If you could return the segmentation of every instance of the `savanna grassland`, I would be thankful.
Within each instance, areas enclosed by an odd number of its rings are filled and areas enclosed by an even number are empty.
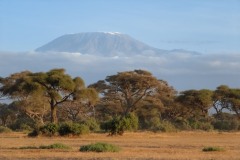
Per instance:
[[[122,136],[109,136],[106,134],[92,134],[79,137],[47,137],[29,138],[23,133],[16,133],[0,134],[0,159],[49,159],[53,160],[62,159],[109,159],[113,160],[124,159],[136,159],[141,160],[145,159],[152,160],[150,159],[171,160],[227,160],[225,159],[234,160],[240,160],[240,132],[187,132],[165,133],[141,132],[131,133],[127,132]],[[120,146],[121,151],[113,153],[106,152],[102,153],[86,152],[80,152],[79,150],[80,146],[96,142],[105,142]],[[63,150],[59,149],[18,149],[21,147],[47,145],[53,144],[54,143],[59,143],[66,144],[72,148]],[[203,152],[202,149],[208,146],[223,148],[223,151],[209,152]]]

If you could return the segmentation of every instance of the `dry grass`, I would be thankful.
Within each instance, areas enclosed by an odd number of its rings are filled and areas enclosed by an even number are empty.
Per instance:
[[[59,137],[45,138],[47,137],[29,138],[23,133],[18,133],[0,134],[0,159],[48,159],[52,160],[59,159],[92,159],[96,160],[101,159],[117,160],[122,159],[131,159],[151,160],[155,159],[166,160],[227,160],[225,159],[234,160],[240,160],[240,133],[198,132],[190,132],[168,133],[159,133],[143,132],[141,133],[126,133],[125,135],[121,136],[110,137],[105,134],[91,134],[76,138]],[[90,152],[84,153],[79,151],[80,146],[96,142],[106,142],[120,146],[122,150],[116,153],[96,153]],[[72,147],[72,150],[52,150],[30,149],[21,150],[16,148],[27,146],[36,146],[53,144],[54,143],[62,143]],[[203,152],[202,149],[207,146],[215,146],[224,148],[224,151],[220,152]]]

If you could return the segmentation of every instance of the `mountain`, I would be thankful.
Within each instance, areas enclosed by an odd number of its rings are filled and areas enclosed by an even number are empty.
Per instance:
[[[153,55],[166,53],[168,51],[155,48],[141,42],[127,35],[116,32],[85,32],[87,33],[70,34],[64,35],[36,49],[37,52],[79,52],[83,54],[88,54],[106,56],[120,56],[125,55],[123,56],[140,55]]]

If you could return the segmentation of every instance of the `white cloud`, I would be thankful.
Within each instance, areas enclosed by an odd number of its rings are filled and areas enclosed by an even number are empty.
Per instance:
[[[240,87],[240,76],[239,72],[240,68],[240,54],[220,54],[198,55],[182,54],[175,53],[156,56],[140,56],[142,55],[127,57],[105,57],[76,53],[36,53],[34,52],[18,53],[0,52],[0,76],[5,77],[13,73],[25,70],[29,70],[33,72],[46,71],[55,68],[65,68],[70,75],[75,76],[80,76],[84,78],[87,84],[95,82],[98,80],[103,79],[108,75],[116,74],[118,72],[137,69],[143,69],[148,70],[154,74],[157,78],[166,80],[178,90],[207,88],[214,89],[219,85],[224,84],[234,87]]]

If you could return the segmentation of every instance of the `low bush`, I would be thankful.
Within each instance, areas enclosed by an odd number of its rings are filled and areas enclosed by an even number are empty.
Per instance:
[[[14,123],[10,125],[10,128],[15,131],[31,131],[35,128],[34,127],[35,122],[31,119],[27,117],[21,117],[17,119]]]
[[[205,147],[201,150],[205,152],[219,151],[223,151],[225,149],[218,147]]]
[[[214,122],[213,123],[214,129],[221,130],[229,131],[232,130],[239,130],[240,128],[240,122],[238,120],[232,119],[234,120],[217,120]]]
[[[111,144],[98,142],[98,143],[88,145],[82,146],[80,147],[80,151],[83,152],[116,152],[120,151],[120,148],[117,146]]]
[[[156,126],[155,130],[152,131],[170,132],[177,132],[177,129],[176,128],[171,122],[167,121],[161,121],[157,127]]]
[[[124,117],[120,117],[120,116],[115,117],[111,120],[106,122],[102,125],[101,124],[101,128],[110,133],[110,135],[121,135],[125,132],[123,131],[133,131],[137,130],[138,126],[138,119],[135,115],[131,113]]]
[[[199,130],[210,131],[214,129],[213,124],[212,126],[211,122],[210,122],[205,119],[198,119],[200,120],[190,119],[178,118],[174,121],[174,125],[175,125],[177,129],[182,130]]]
[[[75,123],[64,123],[59,126],[59,125],[51,123],[48,124],[43,126],[39,128],[34,129],[31,133],[28,134],[29,137],[34,137],[39,135],[48,136],[52,136],[59,135],[63,136],[68,135],[73,135],[71,136],[86,134],[90,132],[89,129],[89,127],[83,124]]]
[[[35,137],[39,135],[39,129],[34,129],[32,132],[28,133],[28,136],[31,137]]]
[[[72,148],[64,144],[60,143],[54,143],[56,144],[47,145],[43,145],[38,147],[34,146],[27,146],[19,147],[19,149],[70,149]]]
[[[161,125],[161,121],[160,118],[155,116],[155,117],[150,118],[149,120],[145,122],[148,127],[147,129],[152,130],[150,131],[155,131],[159,130],[159,126]]]
[[[180,130],[191,130],[192,129],[190,125],[188,120],[181,117],[177,118],[176,118],[174,122],[175,127]]]
[[[197,130],[199,130],[210,131],[214,129],[213,125],[209,122],[202,120],[189,120],[189,125],[190,125],[192,129]]]
[[[2,126],[0,126],[0,133],[9,133],[13,131],[10,129],[10,128]]]
[[[89,129],[89,127],[83,124],[75,123],[64,123],[60,125],[59,130],[60,131],[58,131],[61,136],[70,135],[79,135],[86,134],[90,132]]]
[[[64,144],[60,143],[56,143],[54,144],[44,146],[46,145],[43,145],[38,148],[40,149],[68,149],[72,148]]]
[[[33,146],[22,146],[24,147],[19,147],[19,149],[39,149],[39,147]]]
[[[97,119],[91,118],[88,119],[83,122],[87,127],[88,125],[89,129],[89,130],[95,132],[100,130],[100,126],[98,122],[95,120]]]
[[[49,123],[39,128],[39,134],[48,136],[52,136],[57,135],[59,127],[57,124],[51,123]]]

